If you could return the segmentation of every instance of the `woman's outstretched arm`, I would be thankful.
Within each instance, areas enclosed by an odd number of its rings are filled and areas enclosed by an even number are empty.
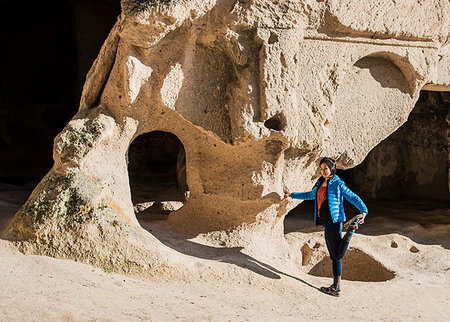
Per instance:
[[[285,187],[284,191],[285,195],[295,199],[310,200],[314,200],[316,196],[317,187],[316,187],[312,190],[308,192],[290,192],[289,188]]]

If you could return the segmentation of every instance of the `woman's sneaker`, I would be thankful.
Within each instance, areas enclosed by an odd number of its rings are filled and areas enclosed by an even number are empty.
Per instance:
[[[332,296],[339,297],[340,295],[340,291],[339,289],[335,289],[333,285],[329,286],[331,287],[322,287],[321,286],[320,291],[324,293]]]
[[[357,230],[359,227],[359,225],[357,221],[352,221],[354,222],[351,222],[348,229],[350,230],[354,229],[352,230]]]
[[[356,231],[359,227],[359,225],[358,223],[359,219],[363,218],[363,215],[361,214],[359,214],[353,217],[343,225],[344,230],[351,229],[355,229]]]

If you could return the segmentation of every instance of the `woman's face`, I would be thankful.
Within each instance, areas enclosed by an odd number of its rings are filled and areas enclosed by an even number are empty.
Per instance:
[[[320,166],[321,175],[325,178],[327,179],[331,177],[331,170],[326,163],[322,163]]]

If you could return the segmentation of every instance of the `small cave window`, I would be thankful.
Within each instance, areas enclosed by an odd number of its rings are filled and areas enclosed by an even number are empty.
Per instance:
[[[280,112],[282,113],[278,113],[272,117],[268,119],[264,122],[265,127],[272,130],[277,131],[281,131],[285,129],[287,124],[286,118],[284,114],[285,113]]]
[[[279,41],[278,35],[276,33],[272,32],[271,31],[270,37],[268,41],[269,44],[274,44]]]
[[[181,208],[187,200],[189,193],[186,178],[186,156],[184,147],[180,140],[172,133],[160,131],[154,131],[140,135],[134,140],[130,146],[128,152],[128,167],[131,192],[134,209],[138,219],[164,219],[172,212]]]

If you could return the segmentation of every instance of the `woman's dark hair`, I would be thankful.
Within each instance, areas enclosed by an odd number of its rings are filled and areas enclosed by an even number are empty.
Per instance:
[[[331,174],[334,175],[336,174],[336,163],[333,159],[326,157],[325,157],[320,160],[319,166],[324,163],[326,163],[330,170],[331,170]]]

